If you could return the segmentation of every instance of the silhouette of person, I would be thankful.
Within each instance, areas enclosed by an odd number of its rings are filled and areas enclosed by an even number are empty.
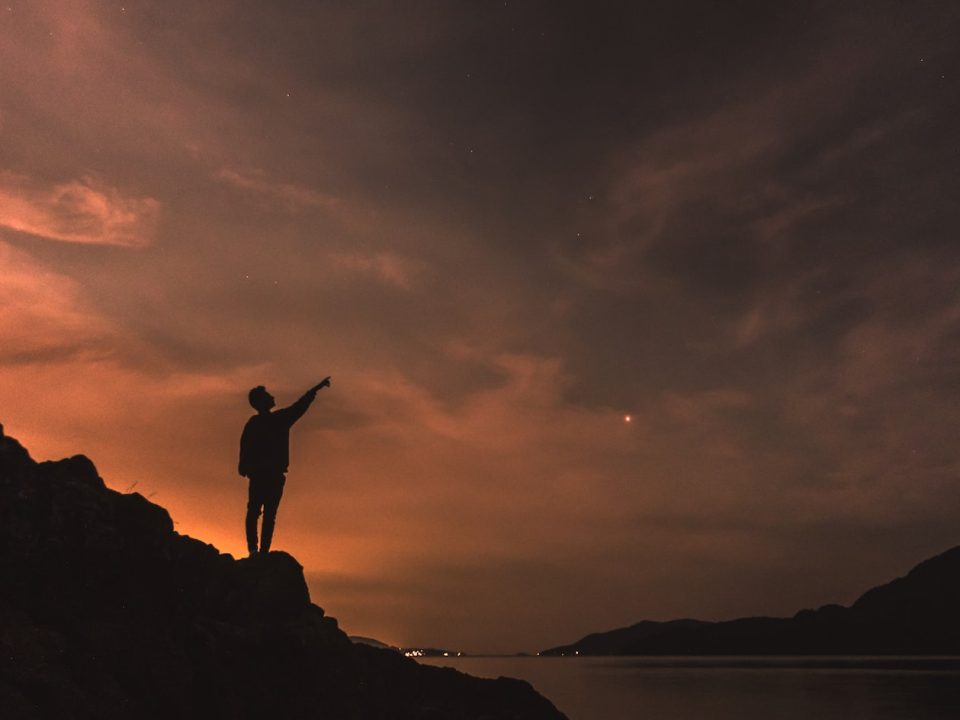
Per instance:
[[[262,511],[263,515],[262,531],[259,549],[261,553],[269,552],[273,534],[277,510],[282,496],[289,459],[289,431],[293,424],[303,416],[314,400],[319,390],[331,385],[329,376],[288,407],[272,412],[276,400],[262,385],[251,389],[248,396],[251,405],[258,413],[248,419],[241,436],[238,473],[250,479],[246,520],[246,534],[248,549],[251,557],[258,552],[257,524]]]

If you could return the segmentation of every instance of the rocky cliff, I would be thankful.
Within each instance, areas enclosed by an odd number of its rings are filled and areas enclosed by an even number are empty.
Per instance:
[[[136,493],[124,494],[108,489],[91,461],[81,455],[55,462],[35,462],[16,440],[4,436],[0,427],[0,718],[19,718],[205,718],[459,718],[563,718],[552,704],[519,679],[476,679],[453,670],[422,666],[393,652],[353,643],[310,597],[299,563],[283,551],[239,561],[200,541],[176,533],[167,511]]]

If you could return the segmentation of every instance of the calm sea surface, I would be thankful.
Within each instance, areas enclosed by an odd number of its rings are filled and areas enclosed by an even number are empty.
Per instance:
[[[424,664],[450,666],[473,675],[485,677],[510,676],[527,680],[572,720],[634,720],[641,718],[664,720],[960,720],[960,658],[648,658],[628,657],[574,658],[461,657],[419,659]]]

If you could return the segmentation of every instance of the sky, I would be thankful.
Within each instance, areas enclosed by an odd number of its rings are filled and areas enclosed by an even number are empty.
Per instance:
[[[421,2],[336,2],[4,0],[0,19],[0,422],[40,460],[86,453],[111,488],[141,493],[170,510],[178,530],[242,557],[246,485],[235,469],[250,387],[264,383],[284,406],[329,374],[334,380],[292,432],[292,460],[273,544],[302,562],[313,598],[349,632],[397,644],[485,652],[530,652],[645,619],[725,619],[841,603],[960,542],[960,236],[960,5],[953,2]]]

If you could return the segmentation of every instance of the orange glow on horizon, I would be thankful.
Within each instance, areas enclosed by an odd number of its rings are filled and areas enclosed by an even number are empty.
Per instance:
[[[384,640],[474,651],[529,651],[640,618],[769,616],[834,602],[956,542],[957,469],[960,248],[954,198],[957,178],[951,34],[927,7],[835,10],[820,2],[796,35],[798,12],[711,2],[695,13],[666,4],[619,3],[613,15],[582,3],[549,18],[523,2],[465,11],[459,3],[369,3],[248,3],[244,12],[156,2],[121,8],[111,3],[50,0],[4,6],[0,65],[0,264],[0,423],[39,460],[87,454],[112,489],[137,491],[168,510],[178,531],[242,558],[247,482],[236,473],[249,388],[265,384],[282,408],[329,374],[334,381],[291,431],[291,461],[272,545],[302,562],[314,599],[350,630],[384,633]],[[689,25],[707,22],[711,43]]]

